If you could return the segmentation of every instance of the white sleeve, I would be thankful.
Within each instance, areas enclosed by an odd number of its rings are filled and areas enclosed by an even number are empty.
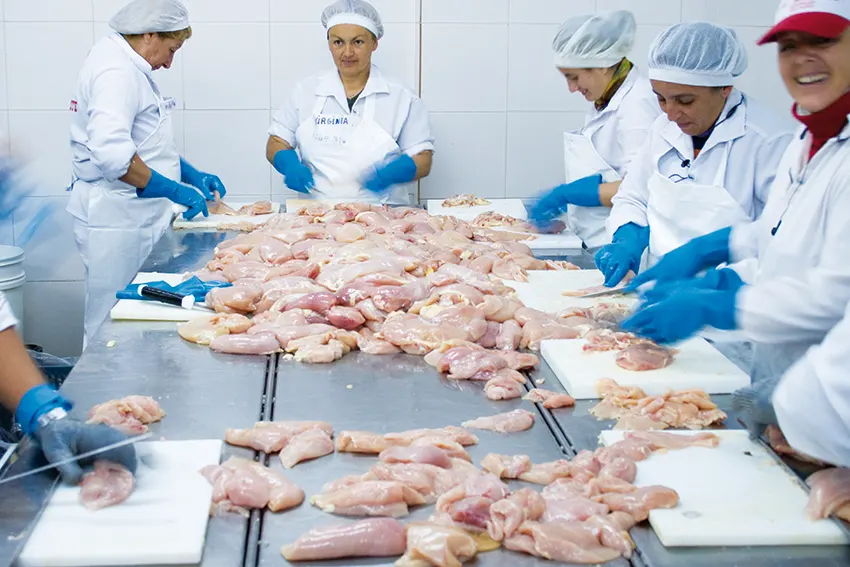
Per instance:
[[[758,269],[758,260],[755,258],[750,258],[742,261],[727,265],[726,267],[735,271],[744,283],[751,284],[755,281]]]
[[[16,326],[18,322],[3,292],[0,292],[0,332],[4,331],[9,328]]]
[[[824,243],[818,252],[819,260],[817,265],[789,271],[785,274],[763,280],[741,289],[736,302],[737,323],[751,341],[767,343],[779,343],[803,341],[818,341],[841,320],[844,314],[844,308],[850,297],[850,228],[846,213],[834,215],[826,221]],[[845,179],[837,179],[827,191],[828,205],[832,211],[850,211],[850,186]]]
[[[783,157],[794,135],[792,130],[782,134],[776,135],[764,141],[759,147],[755,155],[756,167],[754,183],[755,197],[759,205],[756,210],[760,213],[767,202],[771,188]]]
[[[759,247],[759,239],[763,230],[761,226],[764,222],[761,216],[759,219],[752,222],[733,226],[729,238],[729,246],[730,260],[737,263],[752,259],[757,259]]]
[[[271,126],[268,131],[269,135],[277,136],[285,141],[293,148],[297,148],[296,132],[300,123],[300,115],[298,101],[300,98],[301,86],[298,84],[279,109],[274,113]]]
[[[648,187],[649,178],[653,169],[653,161],[651,155],[652,142],[647,140],[633,162],[612,200],[612,209],[606,224],[609,238],[613,238],[614,233],[622,226],[632,222],[640,226],[647,226],[647,203],[649,194]]]
[[[780,428],[793,448],[803,453],[838,466],[850,467],[850,381],[847,376],[850,365],[850,308],[848,308],[842,321],[829,333],[821,344],[812,348],[785,373],[772,397]]]
[[[410,156],[414,156],[424,151],[434,151],[434,139],[432,134],[428,112],[423,102],[419,97],[413,96],[411,100],[407,116],[401,128],[397,142],[402,152]]]
[[[656,99],[640,98],[639,104],[633,106],[626,109],[626,114],[621,121],[621,126],[618,130],[618,145],[625,164],[623,178],[631,169],[632,165],[640,155],[648,138],[650,129],[661,113]]]
[[[124,70],[116,69],[109,69],[98,75],[92,83],[87,112],[87,133],[92,162],[100,171],[106,181],[114,181],[123,176],[128,171],[131,160],[137,149],[132,137],[132,130],[135,118],[139,111],[140,100],[136,87],[136,78]]]

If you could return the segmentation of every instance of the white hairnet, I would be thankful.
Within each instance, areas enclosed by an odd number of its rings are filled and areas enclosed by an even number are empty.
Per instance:
[[[116,13],[109,22],[110,27],[121,34],[136,34],[179,31],[189,27],[189,18],[187,8],[178,0],[134,0]]]
[[[584,15],[571,18],[563,23],[553,42],[556,66],[560,68],[602,68],[614,66],[627,56],[634,43],[636,24],[633,14],[627,11],[616,11],[591,15]]]
[[[648,66],[649,79],[687,85],[716,87],[731,86],[736,78],[746,70],[748,62],[746,49],[733,30],[705,22],[679,23],[667,29],[658,36],[650,47]]]
[[[364,0],[340,0],[324,9],[322,15],[321,22],[324,27],[329,30],[332,26],[343,24],[352,24],[360,26],[370,31],[379,39],[384,35],[384,28],[378,11],[370,4]]]

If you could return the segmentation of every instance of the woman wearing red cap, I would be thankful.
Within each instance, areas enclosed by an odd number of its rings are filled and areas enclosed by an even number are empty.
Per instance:
[[[740,329],[755,345],[752,375],[753,387],[736,393],[738,407],[749,413],[749,423],[758,432],[763,424],[777,420],[769,401],[777,379],[840,321],[850,300],[850,128],[850,0],[784,0],[777,11],[776,24],[758,43],[776,43],[779,69],[787,89],[794,99],[793,114],[801,124],[778,169],[766,208],[758,221],[701,237],[670,253],[656,267],[643,274],[643,281],[656,281],[656,288],[645,294],[648,303],[623,324],[623,328],[662,342],[674,342],[692,335],[707,325],[722,329]],[[703,278],[682,281],[708,267],[749,258],[758,259],[758,272],[747,286],[727,270],[710,270]],[[817,402],[807,395],[795,396],[793,415],[817,420],[824,412],[815,408]],[[816,399],[847,404],[847,397],[824,395]],[[836,389],[821,383],[824,392]],[[840,375],[846,380],[846,366]]]

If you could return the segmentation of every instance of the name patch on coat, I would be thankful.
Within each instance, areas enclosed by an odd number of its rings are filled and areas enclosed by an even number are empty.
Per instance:
[[[346,116],[335,116],[315,115],[314,120],[316,125],[349,125],[349,118]]]

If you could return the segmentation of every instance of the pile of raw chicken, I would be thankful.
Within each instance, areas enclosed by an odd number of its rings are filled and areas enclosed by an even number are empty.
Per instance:
[[[370,354],[412,353],[424,357],[454,378],[489,379],[508,376],[521,381],[515,371],[536,365],[536,357],[516,355],[517,348],[539,349],[541,339],[578,338],[593,329],[609,329],[628,312],[621,304],[606,304],[597,308],[550,314],[525,307],[503,280],[527,281],[527,270],[576,270],[572,263],[537,260],[526,245],[514,240],[517,234],[475,226],[452,217],[432,216],[422,209],[382,207],[351,203],[330,207],[319,204],[301,209],[297,214],[277,214],[256,230],[221,243],[204,269],[194,274],[202,279],[232,282],[233,286],[210,291],[206,303],[219,313],[179,325],[179,333],[185,340],[210,346],[214,351],[242,354],[289,353],[297,362],[331,363],[355,348]]]

